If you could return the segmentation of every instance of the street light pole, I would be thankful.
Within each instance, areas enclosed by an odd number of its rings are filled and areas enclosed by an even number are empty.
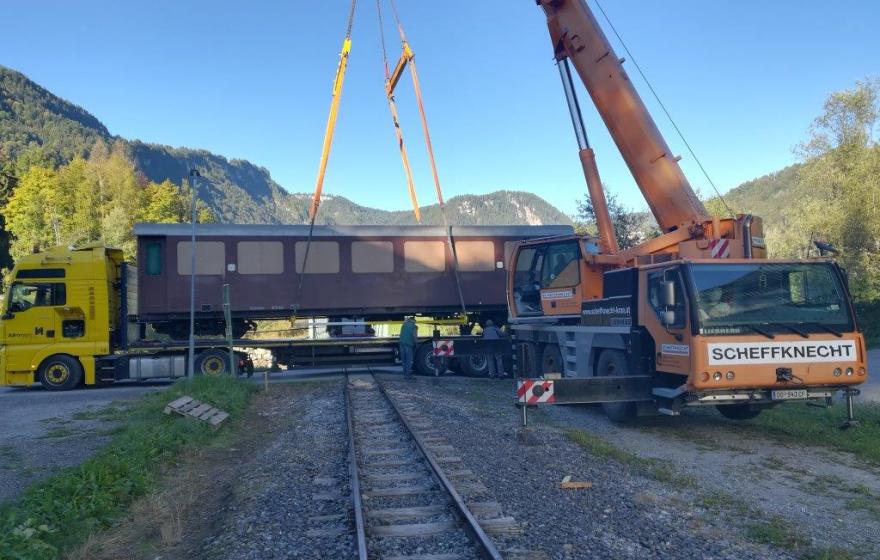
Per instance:
[[[201,176],[198,170],[190,169],[190,184],[192,192],[191,213],[191,248],[190,315],[188,354],[188,375],[189,379],[193,379],[194,375],[194,365],[195,343],[194,337],[195,325],[195,283],[196,261],[196,232],[197,210],[197,200],[198,180]]]

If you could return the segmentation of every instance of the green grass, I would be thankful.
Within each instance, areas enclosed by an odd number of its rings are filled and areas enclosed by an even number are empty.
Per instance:
[[[162,414],[166,403],[182,395],[187,394],[229,412],[234,420],[246,407],[256,386],[230,378],[197,378],[194,382],[180,381],[166,391],[145,396],[126,412],[124,423],[108,445],[79,466],[63,469],[26,490],[19,502],[0,508],[0,558],[12,560],[40,560],[57,558],[63,550],[82,541],[92,532],[110,526],[134,499],[144,494],[152,487],[164,464],[172,463],[183,446],[205,445],[219,434],[205,424],[188,418]]]
[[[797,443],[807,443],[811,445],[825,446],[852,453],[864,461],[880,466],[880,405],[872,404],[861,404],[855,407],[855,415],[861,425],[845,430],[839,429],[846,419],[845,406],[838,404],[828,408],[821,408],[789,403],[765,411],[757,418],[742,424],[760,432]]]
[[[597,457],[612,460],[631,467],[638,472],[660,482],[672,485],[681,488],[694,488],[698,483],[693,476],[680,474],[667,462],[658,459],[641,457],[620,448],[599,437],[582,430],[574,429],[565,430],[567,438]]]
[[[111,406],[103,408],[85,410],[76,412],[71,416],[75,420],[93,420],[116,421],[125,419],[127,413],[127,409],[119,408],[115,406]]]
[[[809,540],[797,531],[797,527],[792,523],[779,516],[773,516],[773,517],[750,524],[747,528],[747,534],[748,538],[756,542],[773,546],[779,548],[789,550],[797,550],[806,549],[810,544]]]

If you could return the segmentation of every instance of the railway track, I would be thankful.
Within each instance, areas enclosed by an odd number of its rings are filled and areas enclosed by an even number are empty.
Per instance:
[[[488,534],[517,533],[520,529],[513,518],[501,516],[500,505],[485,498],[488,491],[462,463],[443,436],[424,419],[414,405],[396,401],[373,375],[349,376],[345,389],[349,445],[348,453],[351,501],[356,535],[355,540],[359,560],[429,560],[502,559],[502,555]]]

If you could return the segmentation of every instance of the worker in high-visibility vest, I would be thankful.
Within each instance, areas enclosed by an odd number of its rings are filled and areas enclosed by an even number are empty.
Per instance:
[[[415,350],[417,339],[417,326],[413,317],[407,317],[401,328],[399,338],[399,350],[403,373],[405,379],[413,379],[413,366]]]

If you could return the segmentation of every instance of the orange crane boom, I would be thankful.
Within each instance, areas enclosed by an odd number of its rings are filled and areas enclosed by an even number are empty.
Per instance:
[[[557,61],[569,59],[587,89],[599,113],[611,134],[660,227],[664,233],[711,219],[705,208],[694,192],[670,149],[638,94],[623,67],[624,60],[618,57],[594,16],[581,0],[539,0],[546,14],[548,26]]]

